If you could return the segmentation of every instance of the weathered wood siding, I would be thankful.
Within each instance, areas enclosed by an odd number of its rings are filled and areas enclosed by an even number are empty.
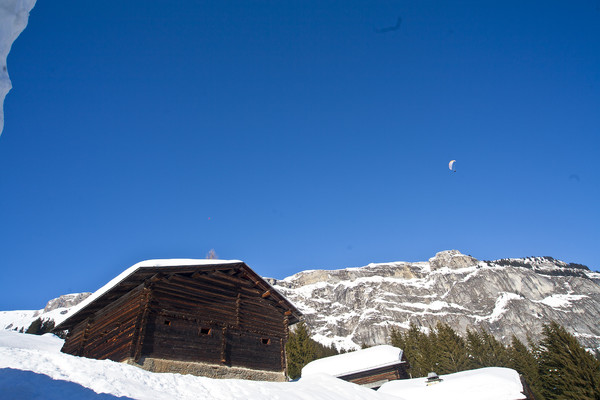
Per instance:
[[[175,314],[162,311],[152,310],[148,319],[141,355],[156,358],[181,361],[221,363],[221,352],[220,345],[222,341],[221,329],[217,326],[204,323],[190,315]]]
[[[80,355],[80,352],[82,349],[83,338],[86,325],[86,323],[80,323],[70,330],[68,337],[65,342],[61,350],[62,352],[73,355]]]
[[[121,361],[131,356],[134,343],[133,342],[142,305],[143,291],[138,289],[131,292],[104,309],[92,319],[88,319],[80,323],[73,329],[63,347],[62,352],[97,359],[109,359],[117,361]]]
[[[270,371],[285,371],[285,348],[288,332],[288,321],[291,314],[281,298],[273,295],[264,283],[240,269],[224,270],[206,270],[176,274],[166,274],[158,273],[131,287],[126,294],[105,306],[72,328],[62,352],[93,358],[120,361],[131,359],[138,361],[144,357],[158,359],[189,362],[200,362]]]
[[[267,298],[263,298],[264,292],[253,287],[253,283],[247,280],[221,273],[221,274],[196,274],[192,277],[180,276],[176,275],[155,283],[152,287],[151,311],[147,322],[141,356],[183,361],[209,362],[224,365],[276,371],[283,371],[285,367],[284,341],[288,330],[283,312],[275,308]]]
[[[378,383],[380,385],[385,382],[394,380],[411,378],[406,370],[406,364],[398,364],[390,366],[384,367],[339,377],[341,379],[361,385],[368,385],[369,387],[376,388],[379,386],[373,386]]]
[[[228,362],[234,366],[241,366],[255,369],[281,371],[285,370],[285,364],[281,365],[286,359],[282,359],[283,339],[272,336],[261,335],[254,333],[239,331],[232,331],[228,337],[228,343],[230,343],[228,350]]]

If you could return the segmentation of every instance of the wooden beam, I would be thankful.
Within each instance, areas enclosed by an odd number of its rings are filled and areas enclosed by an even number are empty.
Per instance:
[[[227,356],[226,352],[227,348],[227,338],[226,340],[227,332],[227,328],[223,327],[222,331],[222,335],[221,354],[221,361],[223,364],[227,363]]]
[[[265,298],[270,296],[271,295],[271,291],[269,290],[268,290],[260,296],[263,298]]]
[[[240,317],[241,299],[241,293],[238,292],[236,300],[236,326],[239,327],[240,323]]]
[[[144,289],[144,294],[143,292],[140,300],[142,311],[136,324],[135,331],[137,333],[137,337],[133,343],[131,351],[133,358],[136,362],[140,359],[144,340],[144,337],[146,333],[146,327],[150,310],[150,305],[152,297],[152,291],[149,289]]]

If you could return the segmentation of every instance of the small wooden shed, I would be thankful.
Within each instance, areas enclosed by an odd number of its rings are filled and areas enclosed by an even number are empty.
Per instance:
[[[301,314],[295,307],[242,261],[177,259],[173,260],[149,260],[134,265],[115,278],[79,305],[70,316],[56,326],[55,331],[69,330],[62,351],[73,355],[131,363],[156,372],[178,372],[210,377],[281,381],[286,380],[286,363],[285,346],[288,335],[288,326],[299,321]]]
[[[327,374],[351,382],[374,389],[378,388],[385,383],[390,381],[410,378],[408,371],[409,365],[401,349],[388,345],[380,345],[369,348],[350,352],[315,360],[307,364],[302,370],[303,377],[319,373]]]

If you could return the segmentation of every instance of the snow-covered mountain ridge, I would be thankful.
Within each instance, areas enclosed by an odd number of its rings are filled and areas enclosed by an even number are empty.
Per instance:
[[[427,330],[439,321],[450,324],[455,330],[463,332],[468,328],[485,328],[506,343],[514,334],[524,342],[528,335],[535,338],[540,333],[542,324],[554,320],[566,327],[588,348],[600,348],[600,274],[580,265],[567,263],[547,257],[510,258],[491,261],[481,261],[454,250],[440,252],[426,262],[396,262],[372,264],[362,267],[333,270],[313,270],[303,271],[281,280],[266,278],[268,282],[295,304],[304,315],[313,333],[313,338],[325,344],[334,344],[339,347],[355,348],[364,343],[371,345],[388,343],[391,328],[406,329],[411,321]],[[37,318],[62,320],[70,312],[72,307],[91,294],[85,293],[64,296],[50,301],[44,309],[31,311],[0,311],[0,329],[18,330],[25,329]]]
[[[0,311],[0,329],[20,331],[25,331],[30,326],[32,322],[38,318],[42,320],[53,320],[51,321],[63,320],[67,314],[71,313],[72,308],[90,296],[93,293],[87,292],[79,293],[63,295],[57,298],[50,300],[43,309],[35,310]]]
[[[394,262],[368,265],[364,267],[333,270],[318,270],[304,271],[282,280],[269,279],[270,283],[290,300],[303,312],[316,340],[326,344],[334,344],[339,347],[355,348],[363,344],[373,345],[387,343],[392,328],[406,329],[411,322],[428,329],[440,321],[463,333],[468,328],[484,328],[506,343],[515,335],[523,341],[539,335],[543,323],[555,320],[577,336],[583,345],[589,348],[600,348],[600,274],[578,264],[570,264],[548,257],[534,257],[481,261],[454,250],[440,252],[426,262]]]

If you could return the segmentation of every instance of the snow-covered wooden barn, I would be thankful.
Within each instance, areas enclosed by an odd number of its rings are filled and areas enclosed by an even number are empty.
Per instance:
[[[179,372],[211,377],[282,381],[286,379],[286,365],[285,346],[288,335],[288,326],[297,322],[302,315],[295,307],[242,261],[173,259],[175,260],[149,260],[134,265],[112,280],[79,305],[70,316],[56,326],[55,331],[68,330],[68,336],[62,349],[65,353],[97,359],[108,359],[135,364],[154,372]]]
[[[307,364],[302,370],[302,377],[323,373],[348,381],[374,389],[376,389],[385,383],[394,380],[411,378],[407,371],[409,366],[402,349],[388,345],[381,345],[364,349],[315,360]]]

